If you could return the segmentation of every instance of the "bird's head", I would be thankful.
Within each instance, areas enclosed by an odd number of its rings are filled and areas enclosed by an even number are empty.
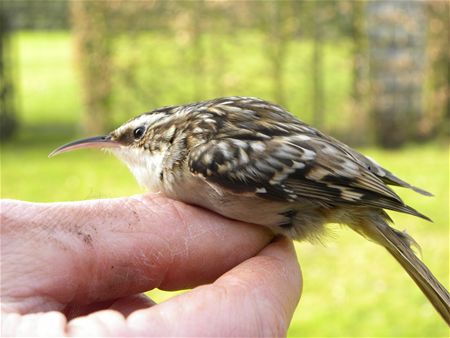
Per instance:
[[[169,107],[140,115],[128,121],[113,131],[106,135],[85,138],[74,141],[61,146],[49,154],[50,157],[66,152],[78,149],[89,148],[97,148],[111,151],[114,154],[126,164],[135,176],[140,184],[154,190],[154,183],[150,182],[149,174],[155,176],[159,175],[163,168],[163,161],[165,153],[173,141],[177,128],[171,123],[173,112],[173,108]]]
[[[145,149],[151,151],[160,148],[164,140],[170,141],[175,131],[175,128],[166,128],[172,115],[170,109],[164,109],[142,114],[128,121],[111,132],[106,135],[90,137],[81,139],[62,145],[50,153],[48,157],[52,157],[62,153],[78,149],[89,148],[111,149],[113,152],[126,149]]]

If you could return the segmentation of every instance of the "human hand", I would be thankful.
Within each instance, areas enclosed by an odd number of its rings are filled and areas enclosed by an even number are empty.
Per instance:
[[[279,239],[271,243],[272,235],[262,227],[227,219],[206,210],[164,198],[158,195],[143,195],[127,198],[43,204],[6,200],[1,201],[1,289],[2,335],[43,336],[113,335],[130,336],[284,336],[301,293],[301,275],[292,243],[285,239]],[[150,289],[177,290],[193,287],[193,290],[157,305],[141,293]]]

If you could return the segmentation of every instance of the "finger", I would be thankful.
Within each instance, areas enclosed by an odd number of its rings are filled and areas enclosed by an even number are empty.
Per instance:
[[[110,300],[95,302],[88,304],[70,304],[63,309],[62,312],[66,317],[69,320],[79,317],[89,315],[89,314],[108,309],[113,305],[116,300],[111,298]]]
[[[84,305],[72,304],[66,307],[63,312],[66,316],[67,320],[70,320],[79,317],[88,315],[99,311],[106,310],[114,310],[120,312],[125,318],[131,313],[137,310],[144,309],[148,308],[156,304],[156,303],[144,294],[137,294],[113,300],[115,299],[106,301]]]
[[[14,201],[2,201],[1,209],[3,246],[2,251],[3,269],[2,284],[6,310],[24,313],[30,311],[60,310],[67,304],[86,304],[124,297],[158,287],[164,289],[182,289],[210,282],[234,266],[254,255],[270,241],[271,234],[262,227],[231,220],[200,208],[184,204],[156,195],[145,195],[126,198],[73,202],[39,204]],[[34,297],[33,301],[24,304],[23,300]],[[40,293],[47,298],[38,299]]]
[[[65,314],[67,319],[71,320],[75,318],[88,315],[99,311],[106,310],[114,310],[119,312],[125,317],[131,313],[137,310],[147,308],[152,306],[156,304],[156,303],[144,294],[136,294],[113,300],[115,299],[84,305],[72,304],[64,309],[63,313]]]
[[[65,316],[62,313],[53,311],[53,312],[29,314],[23,316],[16,313],[1,313],[1,337],[61,337],[65,336],[67,323]]]
[[[285,336],[288,327],[301,293],[301,274],[293,246],[288,240],[283,239],[270,244],[257,256],[249,259],[225,274],[211,285],[199,287],[190,292],[174,298],[149,309],[138,311],[130,315],[127,321],[128,327],[135,335],[174,336],[172,335],[198,336]]]
[[[21,335],[26,336],[39,334],[43,336],[105,336],[109,335],[138,336],[167,336],[172,335],[195,336],[284,336],[301,291],[301,276],[292,245],[286,240],[280,240],[266,247],[258,256],[246,261],[224,275],[212,285],[197,288],[191,292],[149,309],[134,312],[127,319],[118,311],[106,310],[93,313],[87,316],[77,318],[66,323],[64,316],[55,312],[26,315],[8,314],[2,316],[2,336]]]
[[[109,308],[110,310],[114,310],[119,312],[125,317],[134,312],[141,309],[146,309],[152,306],[156,305],[156,303],[144,294],[137,294],[133,295],[119,299],[112,304]]]

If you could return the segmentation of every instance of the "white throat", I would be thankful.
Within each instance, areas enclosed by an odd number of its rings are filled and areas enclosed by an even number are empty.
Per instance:
[[[160,192],[163,187],[160,178],[163,168],[164,151],[156,152],[150,152],[147,150],[136,148],[127,148],[115,148],[111,150],[118,158],[124,162],[135,177],[139,185],[147,189],[151,192]]]

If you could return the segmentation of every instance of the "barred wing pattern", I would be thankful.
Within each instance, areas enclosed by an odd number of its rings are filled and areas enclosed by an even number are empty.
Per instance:
[[[214,106],[214,112],[228,109],[227,116],[236,119],[242,118],[242,123],[233,120],[233,130],[229,130],[221,121],[215,124],[222,126],[222,131],[218,131],[210,140],[195,147],[190,153],[188,161],[191,172],[202,177],[209,182],[236,193],[254,194],[264,199],[294,202],[304,198],[313,199],[326,206],[333,206],[341,204],[349,204],[370,206],[404,212],[427,219],[428,218],[402,202],[398,195],[385,184],[390,183],[415,188],[397,178],[374,162],[336,140],[330,138],[292,117],[289,113],[277,114],[281,107],[257,102],[253,106],[247,101],[244,109],[240,109],[239,103],[234,102]],[[265,125],[264,118],[270,113],[270,123]],[[276,116],[283,119],[278,125]],[[214,117],[220,120],[220,114]]]

